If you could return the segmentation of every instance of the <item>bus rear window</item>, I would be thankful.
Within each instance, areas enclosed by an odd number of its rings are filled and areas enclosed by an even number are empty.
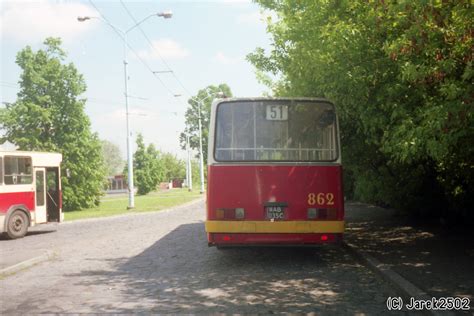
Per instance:
[[[215,161],[333,161],[337,159],[336,125],[336,117],[333,106],[328,103],[309,101],[247,101],[220,103],[217,108],[216,125]]]
[[[33,179],[32,174],[32,162],[31,157],[24,157],[8,156],[4,156],[4,182],[6,185],[23,184],[31,184]]]

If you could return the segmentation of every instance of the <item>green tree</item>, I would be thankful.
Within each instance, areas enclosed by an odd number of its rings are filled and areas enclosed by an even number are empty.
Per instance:
[[[102,155],[106,169],[106,173],[108,176],[112,176],[116,175],[122,171],[125,163],[121,156],[121,152],[119,146],[107,140],[101,140]]]
[[[63,201],[64,209],[69,210],[92,207],[98,204],[103,191],[105,172],[101,152],[101,144],[96,134],[91,132],[89,119],[85,113],[84,108],[86,100],[78,97],[86,91],[86,85],[82,76],[72,63],[65,64],[66,53],[60,48],[61,40],[57,38],[47,38],[44,43],[46,49],[41,49],[35,52],[28,46],[17,54],[16,62],[22,71],[19,83],[20,87],[16,102],[5,107],[0,113],[0,127],[4,132],[4,136],[0,138],[0,143],[10,142],[14,144],[21,150],[55,151],[63,153],[62,173]],[[70,172],[70,178],[65,177],[67,168]]]
[[[150,160],[151,160],[150,165],[150,173],[154,180],[154,184],[155,188],[161,182],[165,181],[166,168],[164,163],[163,160],[163,155],[160,151],[155,148],[154,144],[149,144],[147,148],[147,154]]]
[[[137,189],[137,193],[140,195],[144,195],[156,189],[162,175],[161,167],[159,163],[157,151],[152,144],[146,147],[142,134],[138,134],[136,141],[137,148],[133,156],[134,176],[134,182]],[[127,169],[125,169],[125,174],[127,174]]]
[[[179,159],[174,155],[170,153],[163,153],[161,156],[161,161],[164,168],[164,181],[169,181],[173,179],[184,179],[186,172],[186,165],[184,161]]]
[[[417,2],[364,1],[258,0],[263,8],[277,12],[277,21],[269,20],[268,31],[274,39],[269,53],[260,48],[248,56],[264,80],[263,73],[279,76],[281,80],[271,83],[272,91],[279,96],[314,96],[325,97],[335,102],[339,110],[344,161],[347,181],[356,198],[415,210],[423,208],[444,210],[469,209],[474,202],[474,118],[472,106],[474,92],[472,58],[474,20],[472,19],[473,7],[469,1]]]
[[[198,122],[199,116],[199,102],[202,106],[201,111],[202,137],[203,155],[204,163],[207,163],[208,136],[210,116],[210,110],[212,102],[221,91],[226,97],[232,97],[232,93],[230,87],[226,84],[221,84],[217,86],[211,85],[198,91],[197,95],[189,99],[188,102],[189,106],[185,114],[185,121],[186,127],[184,132],[180,136],[180,143],[183,150],[186,146],[186,134],[190,134],[190,147],[198,152],[197,157],[199,157],[199,126]]]

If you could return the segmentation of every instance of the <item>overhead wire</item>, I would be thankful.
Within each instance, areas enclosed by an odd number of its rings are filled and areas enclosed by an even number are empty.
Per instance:
[[[4,87],[17,88],[19,85],[17,83],[13,83],[4,81],[0,81],[0,85]]]
[[[87,101],[90,102],[99,104],[103,104],[114,105],[122,103],[123,101],[114,100],[97,98],[93,97],[86,97]],[[20,85],[16,83],[3,81],[0,81],[0,86],[16,89],[20,87]],[[133,96],[129,95],[129,98],[136,99],[141,101],[145,101],[149,102],[154,101],[156,102],[156,100],[145,98]],[[174,113],[177,111],[166,111],[170,113]]]
[[[163,80],[156,75],[153,70],[145,61],[133,48],[127,40],[126,44],[129,50],[133,52],[133,53],[136,57],[150,72],[161,84],[170,94],[173,98],[175,97],[176,93],[173,92],[163,81]],[[111,26],[111,27],[119,37],[123,40],[125,40],[123,35],[114,27],[113,27],[111,22],[106,18],[94,3],[93,0],[89,0],[89,1],[94,8],[104,21]]]
[[[170,71],[172,75],[188,96],[191,96],[191,94],[187,88],[184,85],[175,72],[169,65],[162,56],[158,50],[153,44],[145,32],[141,27],[139,24],[137,27],[140,31],[143,36],[146,40],[151,48],[156,54],[160,59],[167,69],[166,70]],[[138,22],[123,1],[124,0],[120,0],[120,2],[122,6],[130,17],[134,22],[136,24],[138,24]]]
[[[122,101],[109,100],[96,98],[92,97],[86,97],[87,101],[87,102],[99,104],[103,104],[114,105],[122,103]],[[0,81],[0,86],[16,89],[20,87],[20,85],[15,83],[3,81]],[[178,115],[176,114],[181,112],[177,111],[159,110],[161,111],[159,112],[165,112],[169,114]],[[138,97],[137,99],[145,101],[154,101],[147,99]],[[150,109],[150,107],[144,106],[138,106],[146,109]],[[132,96],[128,96],[133,98],[135,98]],[[6,102],[9,103],[13,103],[11,102]]]
[[[174,101],[177,94],[172,91],[163,81],[163,80],[156,75],[153,70],[127,41],[127,47],[147,69],[161,84],[169,93],[173,98]],[[182,88],[190,95],[189,91],[187,90],[179,79],[174,73],[166,62],[153,46],[146,34],[140,26],[137,26],[150,45],[155,51],[165,65],[166,65]],[[123,34],[117,29],[113,25],[98,8],[93,1],[94,0],[89,0],[89,2],[94,8],[101,17],[113,30],[124,42],[125,40]],[[88,102],[99,103],[104,103],[115,104],[115,101],[107,100],[103,100],[92,98],[88,98]],[[16,83],[12,83],[3,81],[0,81],[0,86],[11,88],[17,88],[20,86]],[[122,4],[127,11],[128,15],[133,19],[135,23],[138,23],[131,13],[126,7],[122,1],[121,2]],[[170,114],[177,115],[180,111],[174,111],[160,110]],[[145,99],[143,98],[137,98],[140,99]]]

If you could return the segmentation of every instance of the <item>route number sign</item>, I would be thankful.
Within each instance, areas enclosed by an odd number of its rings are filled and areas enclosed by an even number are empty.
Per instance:
[[[267,105],[266,108],[266,120],[280,121],[284,121],[288,120],[288,106],[282,105]]]

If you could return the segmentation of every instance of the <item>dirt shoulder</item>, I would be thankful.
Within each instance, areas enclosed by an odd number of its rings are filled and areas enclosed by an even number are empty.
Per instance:
[[[383,263],[389,265],[392,269],[429,294],[436,297],[448,297],[452,296],[469,297],[473,306],[474,294],[474,231],[436,226],[425,226],[413,225],[408,218],[398,215],[396,211],[356,202],[348,202],[346,206],[346,240],[374,257]]]

